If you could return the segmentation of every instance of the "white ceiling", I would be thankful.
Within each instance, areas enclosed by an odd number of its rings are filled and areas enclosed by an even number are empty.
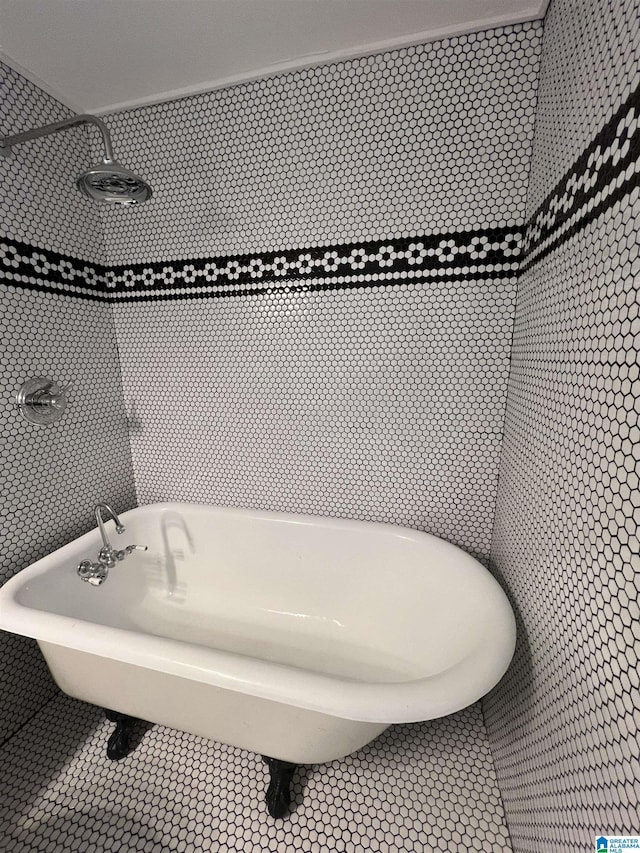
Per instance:
[[[162,101],[292,69],[488,28],[542,17],[549,0],[0,0],[0,58],[76,111],[99,113],[121,108]]]

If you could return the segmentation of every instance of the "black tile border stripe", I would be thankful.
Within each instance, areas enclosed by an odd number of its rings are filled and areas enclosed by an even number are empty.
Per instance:
[[[6,284],[45,292],[110,301],[146,301],[150,299],[208,298],[292,292],[314,292],[400,285],[409,281],[440,280],[450,281],[513,277],[517,273],[523,229],[517,227],[482,229],[392,240],[373,241],[246,255],[106,267],[86,263],[9,240],[0,243],[0,277]]]
[[[104,299],[106,295],[106,279],[107,267],[9,239],[0,239],[0,283],[28,290],[47,293],[55,293],[90,299]]]
[[[148,298],[221,298],[227,296],[249,296],[282,292],[315,292],[395,286],[414,280],[466,280],[516,275],[522,230],[501,228],[442,234],[400,239],[333,245],[277,252],[165,264],[159,263],[116,269],[112,299],[119,301],[138,301]],[[147,276],[147,283],[137,281],[122,285],[122,270],[128,275]]]
[[[559,227],[549,234],[546,240],[538,244],[536,251],[532,251],[522,259],[519,270],[520,274],[526,272],[563,245],[608,210],[612,208],[620,201],[633,192],[634,189],[640,188],[640,170],[620,186],[616,187],[597,204],[587,204],[584,209],[574,212],[573,221],[569,218],[560,223]]]
[[[10,286],[92,300],[125,302],[266,295],[278,292],[314,292],[398,286],[409,281],[459,281],[510,278],[531,268],[640,185],[640,90],[639,86],[597,135],[531,217],[525,229],[520,226],[443,233],[406,238],[331,245],[256,254],[134,264],[106,267],[10,240],[0,241],[0,281]]]
[[[632,190],[637,183],[637,174],[640,168],[640,85],[607,122],[590,144],[582,153],[531,217],[527,224],[523,250],[525,264],[540,246],[544,244],[570,220],[592,220],[591,212],[600,206],[600,213],[620,198]],[[601,196],[609,196],[608,204]],[[568,240],[575,230],[563,238]],[[585,208],[585,217],[578,215]]]

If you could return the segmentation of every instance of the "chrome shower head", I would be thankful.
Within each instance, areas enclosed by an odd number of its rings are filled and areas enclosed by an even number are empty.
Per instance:
[[[151,198],[152,190],[145,181],[113,160],[105,160],[80,174],[76,180],[76,186],[85,195],[94,200],[102,203],[133,204],[143,203]]]
[[[92,124],[97,127],[102,135],[104,150],[103,161],[79,175],[76,180],[76,186],[83,194],[96,201],[104,203],[131,204],[139,204],[151,199],[152,192],[148,184],[138,176],[123,167],[113,159],[110,134],[104,122],[95,116],[88,114],[82,114],[48,125],[11,136],[0,137],[0,160],[10,158],[12,146],[18,144],[83,124]]]

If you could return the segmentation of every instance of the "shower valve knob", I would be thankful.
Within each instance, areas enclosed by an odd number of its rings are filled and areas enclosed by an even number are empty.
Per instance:
[[[65,409],[67,401],[66,395],[71,383],[61,386],[55,381],[42,377],[38,377],[26,381],[21,387],[16,396],[16,406],[26,419],[35,424],[51,424],[58,420],[62,415]]]

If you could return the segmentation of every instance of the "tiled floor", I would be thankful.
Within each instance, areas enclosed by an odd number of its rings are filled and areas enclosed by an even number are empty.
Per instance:
[[[479,705],[438,721],[395,727],[351,757],[325,765],[301,768],[294,779],[293,813],[279,822],[269,817],[263,801],[267,780],[266,769],[258,755],[159,726],[140,726],[138,748],[122,762],[110,762],[105,755],[106,741],[112,729],[98,709],[61,695],[53,700],[0,750],[0,848],[8,853],[58,853],[77,850],[86,853],[159,853],[167,851],[330,851],[394,853],[398,851],[442,851],[500,853],[511,850]]]

